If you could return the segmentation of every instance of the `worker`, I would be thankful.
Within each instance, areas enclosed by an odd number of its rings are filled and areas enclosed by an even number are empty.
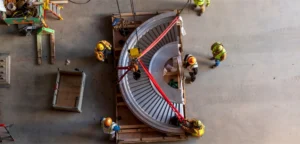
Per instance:
[[[105,62],[103,61],[107,61],[108,54],[109,56],[111,53],[111,47],[112,47],[110,43],[109,42],[105,40],[102,40],[98,42],[96,46],[95,51],[96,58],[100,61]]]
[[[226,51],[222,43],[219,42],[215,42],[211,47],[211,49],[213,57],[212,56],[211,60],[215,60],[215,64],[210,67],[213,68],[214,68],[220,65],[220,62],[226,59]]]
[[[184,60],[183,67],[188,69],[189,73],[191,77],[191,82],[194,82],[196,80],[196,76],[198,72],[198,64],[196,58],[190,54],[186,54]]]
[[[193,10],[198,11],[198,15],[200,16],[205,12],[205,8],[209,6],[210,4],[210,0],[194,0],[195,8],[195,9]]]
[[[131,58],[131,62],[130,64],[131,70],[133,73],[133,77],[136,81],[137,80],[141,77],[141,71],[139,69],[137,62],[137,60],[140,55],[140,48],[134,47],[128,50],[129,56],[130,60]]]
[[[181,128],[186,132],[192,135],[193,136],[200,137],[204,135],[205,131],[205,127],[203,123],[199,120],[194,119],[190,120],[186,119],[185,122],[186,120],[185,124],[181,124]]]
[[[135,60],[132,60],[131,63],[130,68],[131,66],[131,70],[133,73],[133,77],[136,81],[137,80],[141,77],[141,72],[138,67],[138,65]]]
[[[114,122],[112,120],[110,117],[105,117],[107,118],[101,118],[101,126],[103,130],[104,133],[109,134],[110,134],[110,140],[113,140],[115,137],[115,133],[119,131],[120,130],[120,126],[118,125]]]

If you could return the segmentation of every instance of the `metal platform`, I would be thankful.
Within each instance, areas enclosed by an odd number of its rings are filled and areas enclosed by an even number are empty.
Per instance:
[[[11,58],[9,54],[5,53],[0,53],[0,88],[5,87],[9,87],[10,85],[10,72]]]
[[[169,124],[169,119],[175,115],[167,103],[161,96],[151,82],[141,67],[142,77],[138,80],[134,80],[132,76],[132,72],[129,72],[120,83],[120,89],[124,99],[133,114],[146,124],[164,133],[177,134],[182,134],[183,132],[181,128]],[[179,110],[182,115],[184,115],[184,106],[182,102],[182,90],[177,90],[167,85],[167,83],[162,80],[163,68],[167,60],[173,57],[180,56],[178,45],[180,31],[179,33],[176,26],[174,26],[160,42],[144,56],[141,59],[148,68],[170,99],[175,107]],[[136,32],[132,33],[126,42],[121,53],[118,66],[122,67],[127,66],[129,62],[128,49],[132,48],[137,45],[142,50],[146,49],[166,28],[169,24],[176,16],[176,12],[168,12],[156,16],[148,20],[136,29],[139,37],[137,42]],[[125,70],[119,70],[118,74],[119,78],[125,73]]]

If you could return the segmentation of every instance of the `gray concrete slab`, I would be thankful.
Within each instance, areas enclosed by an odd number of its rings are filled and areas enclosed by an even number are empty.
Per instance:
[[[182,13],[187,34],[184,38],[184,44],[185,52],[194,54],[198,59],[200,71],[196,81],[191,85],[187,85],[187,113],[189,117],[195,117],[200,119],[206,124],[206,134],[200,139],[190,138],[188,143],[194,143],[217,144],[221,143],[240,144],[262,143],[267,144],[298,143],[300,124],[298,87],[300,83],[299,66],[300,11],[298,7],[300,1],[260,0],[212,0],[211,5],[203,16],[199,17],[191,10],[186,10]],[[111,0],[92,0],[89,4],[83,5],[67,4],[62,11],[64,21],[58,21],[48,16],[47,23],[56,30],[57,61],[55,65],[49,65],[45,54],[43,58],[43,63],[40,67],[35,65],[35,37],[18,37],[14,26],[7,27],[0,24],[0,52],[10,52],[12,59],[11,87],[7,89],[0,89],[0,122],[15,124],[11,131],[18,144],[46,144],[54,143],[58,144],[75,143],[108,143],[107,136],[102,133],[99,123],[100,116],[114,116],[114,99],[112,95],[112,65],[98,63],[93,56],[93,49],[98,40],[105,39],[111,40],[110,23],[109,15],[118,11],[115,2]],[[79,68],[87,73],[87,80],[83,103],[83,113],[76,113],[57,111],[51,109],[53,90],[57,68],[68,70]],[[180,0],[154,0],[148,1],[136,0],[136,11],[148,11],[180,8],[184,2]],[[228,58],[216,69],[212,70],[207,67],[214,63],[207,59],[210,55],[209,46],[216,41],[222,41],[228,52]],[[130,12],[129,1],[121,1],[121,12]],[[72,63],[68,66],[64,65],[65,59],[70,59]],[[44,54],[49,53],[45,47]]]

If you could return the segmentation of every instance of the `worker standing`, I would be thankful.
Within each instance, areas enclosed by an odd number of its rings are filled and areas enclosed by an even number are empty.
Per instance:
[[[111,53],[111,47],[112,47],[110,43],[109,42],[105,40],[102,40],[98,42],[96,46],[95,51],[94,50],[97,59],[100,61],[105,62],[103,61],[107,61],[108,54],[109,56]]]
[[[204,135],[205,131],[205,127],[203,123],[199,120],[194,119],[190,120],[186,119],[186,123],[185,124],[181,124],[181,128],[186,132],[192,135],[193,136],[200,137]]]
[[[210,0],[194,0],[195,8],[195,9],[193,10],[198,11],[198,15],[200,16],[205,12],[205,8],[209,6],[210,4]]]
[[[116,134],[114,134],[120,130],[120,126],[118,125],[114,122],[112,120],[110,117],[105,117],[107,118],[102,118],[101,121],[101,126],[103,130],[104,133],[109,134],[110,134],[110,140],[113,140],[114,139]]]
[[[198,72],[198,64],[196,59],[193,55],[189,54],[186,54],[184,60],[183,67],[187,69],[188,69],[189,73],[191,77],[191,82],[194,82],[196,80],[196,76]]]
[[[213,57],[212,56],[211,60],[215,60],[215,64],[212,66],[210,67],[213,68],[214,68],[220,65],[220,62],[226,59],[226,51],[222,43],[218,42],[215,42],[211,47],[211,49]]]

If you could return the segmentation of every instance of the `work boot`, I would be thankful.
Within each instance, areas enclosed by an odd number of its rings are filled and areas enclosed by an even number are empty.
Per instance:
[[[197,14],[199,17],[203,14],[202,13],[200,9],[197,13]]]
[[[141,77],[141,73],[139,69],[138,71],[133,73],[133,77],[136,81],[137,80]]]
[[[191,83],[195,81],[196,79],[196,77],[195,76],[191,77],[191,81],[190,79]]]
[[[216,65],[212,65],[211,68],[213,69],[217,67]]]
[[[200,6],[195,5],[194,8],[195,11],[200,11],[201,7],[200,9]]]
[[[176,126],[180,126],[180,123],[177,117],[178,116],[174,116],[170,118],[169,124]]]

